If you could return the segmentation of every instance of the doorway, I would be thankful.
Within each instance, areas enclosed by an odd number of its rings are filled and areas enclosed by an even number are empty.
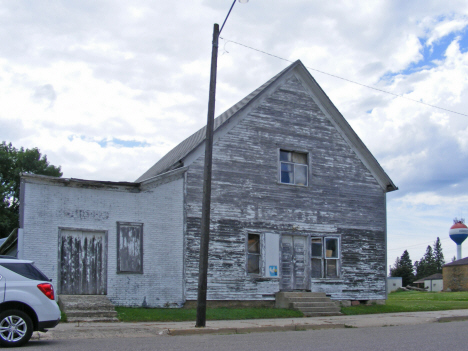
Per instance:
[[[303,236],[297,236],[283,235],[281,245],[281,291],[304,290],[308,290],[309,288],[308,281],[309,283],[308,274],[308,256],[307,237]]]
[[[105,232],[72,230],[66,230],[62,229],[60,232],[59,245],[59,262],[60,266],[59,275],[59,285],[60,289],[59,293],[65,295],[105,295],[107,292],[107,240]]]

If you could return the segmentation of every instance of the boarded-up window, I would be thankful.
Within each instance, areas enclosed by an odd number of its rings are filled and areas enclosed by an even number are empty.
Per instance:
[[[117,222],[117,245],[118,249],[117,256],[117,273],[143,273],[143,223],[129,223]]]

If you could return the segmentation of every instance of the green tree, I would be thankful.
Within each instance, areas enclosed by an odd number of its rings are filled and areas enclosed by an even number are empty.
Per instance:
[[[12,230],[18,227],[19,205],[20,177],[21,173],[28,173],[59,177],[62,176],[61,168],[49,164],[46,155],[42,156],[40,152],[37,148],[29,149],[22,148],[18,149],[14,148],[11,143],[7,144],[3,141],[0,145],[0,194],[1,198],[0,207],[0,238],[5,237],[10,234]]]
[[[424,278],[433,274],[437,273],[437,265],[432,247],[428,244],[426,251],[426,252],[419,262],[415,263],[416,273],[416,280],[419,279]]]
[[[434,255],[435,265],[437,269],[436,273],[442,273],[442,267],[445,263],[444,255],[443,255],[441,242],[439,237],[438,236],[433,246]]]
[[[407,250],[405,250],[400,258],[396,258],[395,266],[390,269],[390,277],[402,277],[402,286],[406,286],[410,284],[414,281],[413,265]]]

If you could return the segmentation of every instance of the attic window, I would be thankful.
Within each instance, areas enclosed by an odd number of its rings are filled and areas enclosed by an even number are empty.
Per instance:
[[[292,151],[280,150],[280,156],[279,154],[280,164],[280,182],[286,184],[291,184],[295,185],[308,186],[308,158],[306,153]]]

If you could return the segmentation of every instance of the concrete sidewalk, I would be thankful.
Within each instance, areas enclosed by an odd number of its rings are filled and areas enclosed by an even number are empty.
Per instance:
[[[450,310],[448,311],[397,313],[350,316],[343,315],[341,316],[277,319],[233,320],[207,321],[206,328],[195,328],[195,321],[185,322],[166,322],[112,323],[61,323],[55,328],[46,333],[35,332],[33,336],[34,340],[46,340],[81,338],[142,337],[151,337],[165,335],[225,334],[283,331],[356,327],[354,328],[412,325],[429,323],[468,320],[468,310]]]

